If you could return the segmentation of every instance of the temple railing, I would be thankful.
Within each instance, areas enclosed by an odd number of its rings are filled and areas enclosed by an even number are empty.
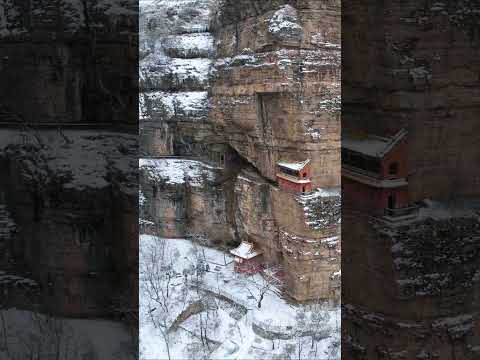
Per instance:
[[[417,206],[409,206],[411,207],[395,208],[388,208],[384,209],[384,215],[392,217],[396,217],[413,215],[417,215],[419,211],[419,207]]]

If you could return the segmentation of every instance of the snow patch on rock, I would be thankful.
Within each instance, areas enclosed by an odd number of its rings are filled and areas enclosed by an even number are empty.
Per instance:
[[[31,181],[41,182],[43,186],[50,183],[56,179],[60,181],[64,189],[75,189],[80,190],[105,188],[111,184],[110,177],[126,179],[122,182],[124,190],[136,192],[136,188],[131,185],[135,183],[136,169],[135,160],[137,137],[133,135],[108,131],[78,130],[47,130],[24,132],[12,130],[2,130],[0,136],[6,138],[0,151],[8,152],[9,156],[21,162],[25,178]]]
[[[204,115],[208,108],[208,96],[207,91],[170,93],[166,92],[159,91],[155,92],[143,93],[140,97],[140,118],[147,121],[150,117],[155,120],[155,114],[160,114],[160,120],[166,120],[176,115],[182,115],[199,116]]]
[[[215,168],[200,161],[183,159],[177,159],[165,158],[163,159],[139,159],[139,165],[140,169],[145,170],[150,180],[156,182],[162,182],[166,184],[177,185],[187,184],[193,186],[203,186],[206,182],[215,180]]]
[[[317,189],[310,194],[298,196],[298,201],[303,207],[306,223],[308,226],[316,230],[320,230],[326,228],[340,224],[341,218],[341,198],[339,190],[336,187],[331,189]]]
[[[303,32],[303,29],[299,22],[297,11],[296,9],[289,5],[285,5],[275,12],[272,17],[268,21],[268,28],[270,33],[278,37],[293,37],[295,38],[300,37]]]
[[[183,58],[204,57],[211,57],[214,51],[213,42],[213,36],[209,33],[188,33],[190,34],[173,35],[165,37],[162,44],[164,51],[170,55]]]

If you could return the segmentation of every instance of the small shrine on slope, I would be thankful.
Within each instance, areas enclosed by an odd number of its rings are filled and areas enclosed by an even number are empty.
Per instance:
[[[300,162],[293,162],[281,161],[277,162],[278,171],[276,177],[277,175],[277,181],[281,189],[285,191],[296,193],[307,193],[312,191],[311,172],[311,168],[310,159]]]
[[[239,246],[229,251],[234,257],[235,264],[234,266],[234,270],[239,273],[243,273],[252,274],[259,272],[262,268],[263,264],[262,250],[256,249],[254,244],[246,241],[242,241]]]

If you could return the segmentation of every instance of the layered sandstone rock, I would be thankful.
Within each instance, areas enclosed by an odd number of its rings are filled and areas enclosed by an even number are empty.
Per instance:
[[[285,291],[293,298],[300,301],[314,299],[328,300],[339,299],[340,271],[340,262],[341,254],[339,236],[339,194],[335,192],[324,192],[318,191],[310,195],[300,196],[294,196],[281,190],[267,181],[254,170],[244,170],[238,175],[235,186],[235,196],[236,202],[235,223],[237,234],[240,239],[255,243],[262,251],[266,260],[266,264],[282,268],[286,275]],[[329,204],[333,199],[335,211],[329,216],[322,212],[316,211],[315,207],[322,208],[322,205]],[[311,207],[306,206],[307,202]]]
[[[238,178],[236,190],[241,236],[257,244],[263,250],[268,261],[283,267],[287,276],[287,292],[297,300],[339,297],[338,287],[340,250],[336,244],[329,248],[321,241],[337,235],[338,222],[321,230],[307,225],[323,219],[322,214],[312,212],[309,219],[301,199],[274,186],[278,160],[312,160],[312,181],[315,187],[323,186],[330,187],[339,185],[340,158],[339,153],[340,54],[338,10],[340,4],[323,2],[253,1],[227,2],[217,16],[215,28],[217,55],[212,79],[210,116],[216,130],[225,134],[229,145],[258,170],[256,175],[246,171]]]
[[[61,0],[55,1],[4,2],[0,7],[0,48],[2,85],[0,89],[0,126],[5,127],[1,132],[0,160],[7,174],[0,182],[0,192],[5,194],[5,204],[17,225],[17,231],[7,245],[15,262],[13,270],[31,272],[31,277],[38,282],[41,293],[38,303],[46,307],[39,309],[66,316],[111,316],[113,297],[124,290],[122,309],[135,309],[137,302],[137,214],[136,163],[137,83],[138,43],[137,20],[138,10],[133,2],[124,0],[104,1]],[[28,298],[15,306],[33,306]],[[119,131],[133,126],[133,132],[129,134]]]
[[[169,1],[141,4],[140,29],[141,33],[140,54],[140,121],[141,135],[140,140],[142,153],[149,156],[170,155],[197,155],[204,154],[209,143],[218,142],[218,137],[213,132],[212,126],[208,119],[208,101],[207,90],[214,52],[213,36],[209,31],[209,26],[216,4],[215,0],[202,1],[190,0],[181,2]]]
[[[0,35],[2,39],[0,72],[4,83],[10,85],[1,87],[0,122],[5,123],[19,122],[38,123],[71,123],[88,122],[94,124],[107,123],[114,127],[125,125],[135,125],[137,121],[136,96],[137,87],[135,73],[137,58],[137,10],[131,1],[120,0],[108,1],[99,0],[87,2],[79,0],[63,0],[55,2],[38,1],[31,4],[7,1],[0,16]]]
[[[141,190],[146,199],[141,216],[143,220],[152,221],[155,225],[149,230],[160,236],[171,238],[180,238],[192,236],[205,240],[209,243],[224,245],[229,243],[235,238],[231,207],[232,200],[230,197],[232,185],[232,175],[228,174],[226,169],[195,160],[174,158],[170,159],[141,159],[140,163],[141,177]]]
[[[341,250],[339,234],[340,226],[340,194],[335,191],[327,191],[318,190],[310,194],[292,198],[290,194],[285,193],[280,190],[274,194],[274,203],[276,216],[279,220],[280,233],[279,238],[281,245],[289,281],[289,287],[287,291],[295,298],[300,300],[315,299],[339,300],[340,292],[340,270]],[[326,208],[330,208],[334,211],[321,211]]]
[[[304,197],[282,191],[276,183],[276,163],[280,160],[311,160],[314,187],[335,188],[340,185],[340,111],[340,68],[339,3],[323,1],[188,1],[184,2],[161,2],[146,8],[144,26],[144,59],[141,64],[141,109],[146,145],[144,151],[151,156],[181,155],[181,158],[145,159],[143,165],[142,192],[144,196],[142,222],[148,229],[166,237],[192,236],[207,239],[224,246],[243,240],[251,241],[262,250],[267,264],[285,269],[287,293],[296,300],[339,299],[340,270],[339,219],[340,198],[338,190],[320,190]]]
[[[478,357],[478,310],[474,300],[478,295],[479,270],[477,265],[479,260],[478,241],[479,218],[472,209],[448,209],[435,205],[434,209],[425,207],[417,218],[393,225],[380,221],[375,221],[366,227],[351,219],[345,220],[343,226],[353,225],[358,246],[357,253],[350,252],[350,246],[345,246],[353,261],[368,260],[364,269],[355,273],[344,272],[344,284],[361,283],[365,290],[359,291],[353,287],[346,288],[342,298],[347,300],[344,310],[345,355],[358,359],[381,358],[387,356],[400,359],[451,359],[455,358],[474,359]],[[373,252],[376,256],[370,257]]]
[[[442,1],[423,4],[413,1],[406,2],[391,1],[381,6],[373,2],[368,3],[352,2],[345,10],[345,33],[343,45],[344,57],[344,85],[343,110],[345,127],[376,134],[396,133],[402,126],[409,130],[409,157],[411,164],[410,195],[415,202],[427,198],[447,200],[453,196],[478,196],[479,174],[471,169],[479,155],[478,139],[480,99],[478,89],[478,77],[473,75],[478,71],[478,27],[472,24],[478,23],[479,4],[473,1],[451,2]],[[454,169],[456,176],[446,176]]]
[[[6,205],[14,215],[17,231],[9,240],[6,246],[16,263],[15,270],[30,271],[41,286],[41,299],[49,311],[69,316],[96,316],[110,314],[110,303],[116,291],[115,285],[123,283],[125,289],[133,284],[128,277],[134,270],[136,259],[135,245],[132,241],[137,231],[137,224],[131,220],[137,216],[135,179],[137,166],[133,156],[137,150],[135,136],[110,132],[68,130],[62,131],[40,130],[34,135],[26,131],[21,137],[15,130],[2,130],[1,134],[9,139],[0,150],[0,156],[5,166],[6,175],[0,186]],[[131,156],[131,163],[125,162],[125,156]],[[104,146],[99,148],[100,138]],[[32,304],[18,304],[25,307]]]
[[[478,3],[470,1],[427,3],[391,1],[383,4],[350,2],[344,12],[342,121],[345,127],[379,135],[393,134],[401,128],[408,129],[409,195],[412,202],[420,202],[427,198],[446,201],[465,196],[478,197],[478,171],[471,166],[478,157],[478,85],[478,79],[468,74],[478,71],[478,28],[472,24],[478,21]],[[343,228],[348,229],[343,236],[344,301],[347,305],[344,322],[344,356],[355,358],[381,359],[386,358],[411,359],[478,359],[478,289],[478,280],[474,276],[478,254],[475,244],[477,220],[458,216],[457,211],[450,212],[451,219],[439,219],[435,216],[415,221],[400,228],[385,226],[380,228],[369,223],[368,214],[360,214],[344,207]]]
[[[211,92],[211,118],[217,130],[227,135],[230,145],[257,168],[263,176],[275,181],[276,162],[280,160],[299,160],[312,159],[313,184],[317,186],[338,186],[340,170],[339,141],[340,67],[339,4],[313,1],[297,4],[266,2],[261,5],[263,11],[248,17],[248,12],[257,8],[258,2],[242,1],[234,5],[227,1],[225,9],[242,7],[241,18],[234,18],[228,10],[221,13],[215,31],[218,58],[215,64]],[[314,22],[314,15],[318,16]]]

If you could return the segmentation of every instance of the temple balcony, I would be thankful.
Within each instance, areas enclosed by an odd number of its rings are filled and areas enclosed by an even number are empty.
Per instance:
[[[391,223],[397,222],[414,219],[418,216],[419,212],[419,206],[408,206],[410,207],[395,208],[393,209],[389,208],[385,208],[383,215],[381,219]]]
[[[406,178],[400,178],[391,176],[386,178],[381,177],[380,174],[373,173],[365,170],[349,166],[342,165],[342,177],[344,177],[369,186],[380,188],[395,188],[407,186],[408,182]]]

